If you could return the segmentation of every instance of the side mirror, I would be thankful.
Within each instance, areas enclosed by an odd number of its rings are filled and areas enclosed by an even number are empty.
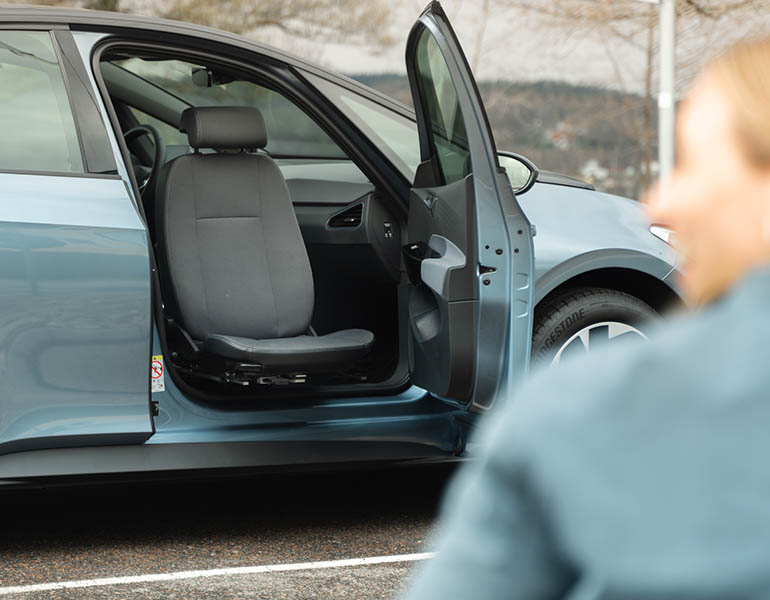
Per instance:
[[[506,169],[511,185],[515,194],[520,195],[524,193],[530,189],[538,179],[539,172],[536,166],[528,159],[515,153],[503,151],[498,153],[499,164]]]

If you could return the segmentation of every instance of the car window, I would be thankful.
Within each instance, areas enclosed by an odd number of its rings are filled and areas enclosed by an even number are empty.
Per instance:
[[[445,183],[449,184],[464,178],[471,172],[470,157],[464,120],[459,105],[459,99],[455,90],[448,67],[435,39],[426,28],[418,39],[415,57],[415,64],[419,89],[435,152]]]
[[[342,86],[309,73],[302,74],[319,89],[365,134],[376,143],[378,147],[405,176],[409,181],[413,181],[417,168],[421,162],[418,131],[415,121],[383,105],[373,101]]]
[[[34,171],[76,173],[84,173],[84,167],[77,134],[62,75],[49,32],[0,31],[0,128],[3,132],[4,143],[0,145],[0,169],[18,171]]]
[[[348,158],[343,150],[308,116],[298,107],[279,93],[250,81],[236,80],[219,83],[213,81],[208,87],[195,84],[192,73],[204,67],[184,61],[174,60],[144,60],[139,57],[114,61],[119,66],[147,80],[192,106],[210,106],[219,105],[250,106],[258,108],[264,117],[268,135],[267,152],[275,157],[319,158],[342,159]]]
[[[342,93],[340,99],[358,118],[361,123],[365,123],[368,130],[375,135],[398,155],[409,175],[411,181],[420,162],[419,138],[415,123],[382,106],[357,95]]]

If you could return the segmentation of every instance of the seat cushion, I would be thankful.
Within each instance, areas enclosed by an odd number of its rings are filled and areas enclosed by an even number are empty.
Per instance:
[[[238,361],[263,364],[266,368],[291,368],[295,370],[311,369],[335,364],[343,367],[345,362],[350,362],[360,359],[368,353],[374,342],[374,335],[370,331],[359,329],[349,329],[321,336],[304,335],[295,337],[257,340],[234,336],[211,334],[204,340],[204,350],[208,353]]]

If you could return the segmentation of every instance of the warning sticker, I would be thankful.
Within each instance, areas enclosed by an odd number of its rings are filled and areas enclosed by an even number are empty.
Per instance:
[[[152,358],[150,376],[151,374],[151,392],[161,392],[165,391],[164,366],[162,355],[154,355]]]

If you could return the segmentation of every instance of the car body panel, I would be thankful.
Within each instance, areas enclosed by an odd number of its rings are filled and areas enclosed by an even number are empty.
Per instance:
[[[224,408],[186,395],[168,375],[164,392],[149,393],[149,357],[163,352],[159,332],[151,327],[150,261],[146,229],[137,211],[128,170],[90,64],[95,45],[106,37],[127,32],[146,40],[191,38],[186,41],[265,59],[328,79],[414,120],[414,113],[393,100],[343,76],[239,36],[199,26],[118,14],[15,6],[0,10],[0,28],[70,28],[81,56],[116,159],[119,177],[69,177],[0,173],[0,293],[16,295],[14,308],[0,310],[0,483],[66,475],[256,467],[379,460],[412,460],[424,457],[451,459],[464,448],[468,425],[476,418],[461,407],[444,402],[426,391],[407,384],[387,395],[364,394],[308,399],[293,398]],[[526,218],[509,199],[501,211],[507,224],[485,223],[477,230],[491,249],[516,247],[507,236],[529,220],[536,226],[535,301],[579,273],[610,266],[637,269],[667,282],[674,265],[671,248],[650,234],[638,205],[603,194],[540,182],[518,199]],[[305,170],[288,160],[282,166],[298,205],[314,203],[318,191],[332,211],[372,189],[356,167],[342,163],[314,190]],[[488,257],[498,269],[496,283],[486,291],[498,305],[518,292],[532,294],[531,270],[517,269],[508,252]],[[497,364],[503,380],[493,384],[498,394],[508,394],[516,374],[527,367],[528,342],[518,352],[492,350],[479,359]],[[532,318],[532,302],[513,307],[521,322]],[[500,219],[499,203],[496,211],[485,211],[485,219]],[[511,318],[506,336],[519,337]],[[65,348],[46,360],[46,352],[57,346]],[[157,404],[157,417],[151,417],[150,400]],[[45,302],[55,297],[56,313]]]
[[[153,432],[148,400],[148,353],[150,345],[150,298],[148,250],[145,230],[120,178],[107,178],[0,173],[0,339],[0,399],[0,453],[31,447],[143,441]]]
[[[537,182],[528,192],[520,196],[519,201],[528,217],[537,228],[535,239],[535,304],[554,289],[580,274],[606,268],[623,268],[644,273],[664,281],[676,266],[676,255],[673,248],[649,232],[649,225],[641,206],[638,202],[590,190]]]
[[[469,417],[465,411],[451,407],[415,386],[410,386],[400,393],[377,399],[365,396],[318,399],[311,405],[288,406],[285,400],[258,411],[245,404],[240,411],[201,405],[187,397],[175,384],[173,378],[165,377],[165,391],[151,395],[158,406],[155,434],[142,444],[105,447],[20,451],[0,455],[0,482],[29,483],[37,479],[78,475],[134,474],[161,471],[199,471],[203,469],[263,468],[278,465],[299,466],[380,461],[410,461],[427,459],[452,459],[464,446]],[[162,353],[157,334],[153,354]]]
[[[379,441],[385,443],[409,442],[438,448],[446,452],[454,451],[458,442],[458,426],[453,419],[464,412],[450,407],[416,386],[410,386],[401,392],[376,399],[366,396],[316,398],[313,402],[288,406],[285,400],[274,402],[255,411],[248,405],[235,409],[218,410],[211,406],[202,406],[184,394],[171,378],[166,378],[166,391],[153,394],[159,413],[156,419],[156,433],[147,443],[154,444],[209,442],[227,442],[250,441],[267,443],[286,442]]]
[[[77,482],[101,481],[110,476],[133,480],[150,479],[157,474],[166,479],[171,472],[175,478],[186,476],[199,478],[207,476],[256,470],[260,472],[279,466],[295,469],[338,468],[342,465],[358,465],[416,463],[453,461],[458,458],[436,447],[405,441],[390,443],[378,441],[355,441],[349,442],[335,440],[327,442],[258,442],[154,444],[116,445],[97,448],[67,448],[21,452],[0,456],[0,487],[68,485]]]

